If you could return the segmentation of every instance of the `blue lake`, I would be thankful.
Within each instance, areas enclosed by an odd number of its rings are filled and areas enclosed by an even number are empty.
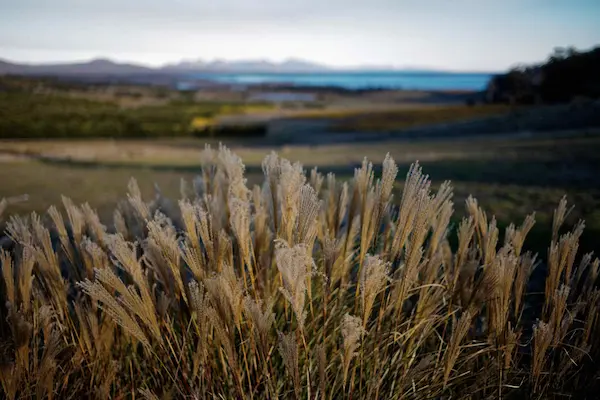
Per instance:
[[[415,72],[387,71],[385,72],[330,72],[308,73],[210,73],[194,74],[193,78],[213,81],[221,83],[245,85],[260,84],[289,84],[301,86],[326,87],[338,87],[346,89],[396,89],[419,90],[483,90],[493,74],[487,73],[461,73],[439,72]]]

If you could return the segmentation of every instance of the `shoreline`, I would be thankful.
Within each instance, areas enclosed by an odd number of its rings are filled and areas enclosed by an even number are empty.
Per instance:
[[[42,73],[0,74],[0,77],[19,78],[47,79],[85,85],[116,85],[165,86],[181,92],[203,90],[259,90],[324,93],[329,94],[364,94],[394,92],[420,92],[450,94],[475,94],[485,91],[485,86],[480,89],[464,88],[459,85],[455,88],[403,88],[400,84],[396,87],[389,85],[379,85],[375,84],[356,87],[328,83],[320,84],[312,84],[288,82],[229,82],[208,78],[212,77],[238,75],[251,75],[255,73],[235,73],[227,72],[204,74],[179,73],[167,72],[153,72],[154,73],[118,74],[96,73]],[[428,76],[437,74],[425,73],[418,74],[407,72],[405,76]],[[470,75],[464,73],[444,73],[445,76],[453,76]],[[279,76],[294,75],[290,73],[268,73],[270,75]],[[328,72],[328,75],[343,74],[347,72]],[[305,73],[305,75],[321,75],[321,73]],[[478,74],[483,77],[487,74]],[[259,75],[267,73],[256,73]]]

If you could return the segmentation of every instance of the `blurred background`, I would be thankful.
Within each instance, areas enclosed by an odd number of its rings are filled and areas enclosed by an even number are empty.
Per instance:
[[[348,179],[365,156],[377,164],[389,152],[401,166],[401,175],[418,159],[436,185],[449,178],[455,187],[455,220],[464,215],[464,200],[471,193],[502,227],[521,221],[534,210],[538,221],[529,239],[529,248],[546,253],[553,209],[564,194],[575,207],[569,218],[571,224],[585,217],[587,230],[582,239],[582,251],[597,250],[600,231],[600,31],[597,26],[600,2],[593,0],[422,1],[400,0],[310,0],[130,1],[22,0],[0,3],[0,198],[20,199],[9,204],[9,213],[43,212],[66,195],[78,203],[89,202],[108,223],[117,201],[123,197],[130,177],[136,177],[146,197],[153,197],[157,187],[167,197],[178,198],[181,179],[189,181],[199,173],[200,152],[206,144],[224,143],[244,159],[250,183],[261,183],[261,159],[273,149],[293,161]],[[399,196],[403,183],[400,179],[395,190]]]

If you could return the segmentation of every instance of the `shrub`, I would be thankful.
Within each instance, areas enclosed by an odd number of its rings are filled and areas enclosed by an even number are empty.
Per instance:
[[[520,225],[509,225],[500,244],[495,218],[489,218],[472,197],[465,202],[469,214],[454,231],[448,226],[453,210],[451,185],[445,182],[434,194],[418,163],[410,167],[398,206],[393,206],[392,191],[398,170],[390,156],[385,157],[381,178],[375,179],[372,165],[365,160],[350,182],[337,182],[333,174],[323,176],[313,169],[307,177],[301,166],[271,154],[263,161],[264,185],[247,188],[242,161],[224,147],[203,151],[201,176],[191,186],[183,185],[178,207],[159,196],[148,203],[132,179],[127,199],[117,207],[111,229],[103,225],[88,204],[78,206],[63,198],[66,215],[51,206],[47,223],[34,213],[28,218],[9,216],[5,233],[11,240],[10,250],[1,252],[1,327],[0,379],[4,398],[114,398],[139,395],[145,398],[413,398],[549,398],[567,395],[577,398],[594,397],[598,389],[600,291],[595,287],[600,263],[590,255],[576,255],[583,222],[567,233],[561,227],[569,208],[564,198],[556,209],[546,263],[521,249],[535,220],[532,214]],[[546,277],[540,282],[530,278],[536,267]],[[457,245],[451,249],[448,235],[458,235]],[[545,296],[535,296],[537,284]]]

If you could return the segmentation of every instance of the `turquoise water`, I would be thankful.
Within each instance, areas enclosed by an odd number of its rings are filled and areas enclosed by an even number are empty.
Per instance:
[[[346,89],[401,89],[424,90],[483,90],[487,84],[492,74],[486,73],[454,73],[422,72],[408,72],[391,71],[387,72],[334,72],[312,73],[214,73],[194,74],[194,78],[214,81],[222,83],[247,85],[256,84],[289,84],[301,86],[324,87],[338,87]]]

